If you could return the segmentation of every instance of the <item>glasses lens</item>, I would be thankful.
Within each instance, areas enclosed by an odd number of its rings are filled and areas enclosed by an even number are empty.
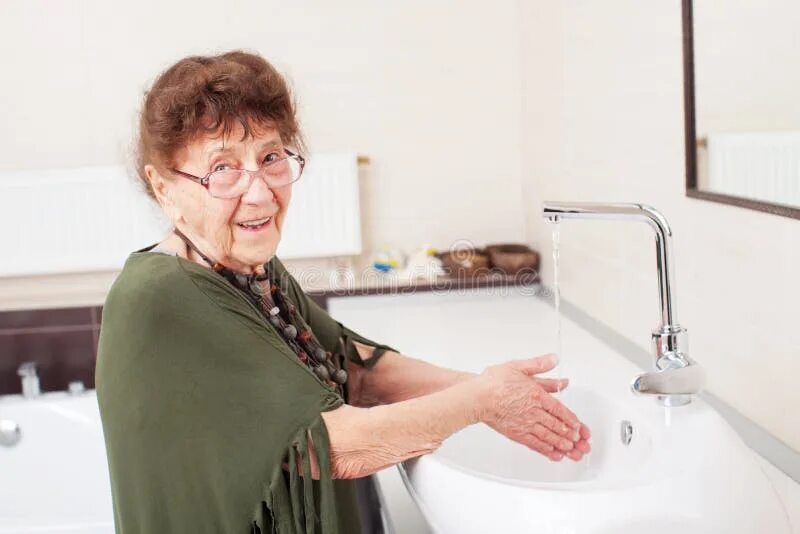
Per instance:
[[[263,179],[269,187],[279,187],[287,185],[299,179],[302,169],[300,162],[295,156],[290,156],[269,162],[254,173],[244,172],[238,169],[229,169],[217,171],[210,174],[208,188],[211,195],[218,198],[234,198],[245,193],[250,183],[249,174],[257,175]]]
[[[247,179],[245,175],[241,170],[235,169],[228,169],[214,172],[209,175],[209,191],[211,195],[220,198],[232,198],[242,194],[247,185]]]
[[[290,184],[298,179],[301,173],[301,165],[295,157],[289,156],[268,163],[263,167],[261,171],[268,185],[272,187],[278,187]]]

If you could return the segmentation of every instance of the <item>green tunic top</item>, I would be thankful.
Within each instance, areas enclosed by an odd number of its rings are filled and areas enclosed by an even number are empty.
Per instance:
[[[117,534],[166,533],[357,534],[361,532],[353,480],[331,479],[328,435],[321,414],[348,401],[346,388],[325,384],[306,366],[253,304],[218,273],[181,257],[151,251],[154,244],[131,254],[109,292],[103,310],[96,369],[96,389],[106,444]],[[335,320],[307,296],[275,256],[265,266],[275,269],[284,291],[323,347],[346,369],[353,363],[370,369],[386,351],[394,348],[366,339]],[[318,481],[310,477],[309,435],[313,443],[321,473]],[[352,341],[377,347],[372,357],[362,361]],[[293,465],[302,465],[302,471],[287,468]]]

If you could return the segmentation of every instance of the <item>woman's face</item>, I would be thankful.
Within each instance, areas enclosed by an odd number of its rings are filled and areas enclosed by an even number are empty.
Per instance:
[[[213,198],[203,186],[192,180],[170,173],[169,179],[150,179],[157,197],[175,226],[183,232],[201,251],[212,259],[240,272],[252,272],[253,267],[264,264],[274,255],[279,242],[286,212],[291,196],[291,184],[271,190],[262,179],[253,179],[249,188],[241,197],[230,199]],[[276,129],[264,127],[250,129],[254,135],[242,140],[244,129],[237,123],[226,140],[215,134],[197,138],[181,151],[176,159],[176,169],[202,178],[214,170],[229,168],[256,170],[266,161],[283,156],[283,144]],[[255,228],[246,228],[243,224],[268,219],[267,223]]]

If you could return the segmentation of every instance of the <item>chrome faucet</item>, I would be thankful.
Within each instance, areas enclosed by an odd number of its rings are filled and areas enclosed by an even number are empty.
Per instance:
[[[35,362],[25,362],[18,367],[17,374],[21,377],[22,385],[22,393],[24,398],[33,398],[40,395],[40,385]]]
[[[647,222],[655,232],[660,312],[660,323],[651,336],[655,359],[655,371],[637,375],[631,385],[632,392],[639,394],[655,395],[664,406],[679,406],[691,402],[693,395],[699,393],[705,385],[705,370],[688,356],[688,335],[686,329],[679,325],[675,318],[675,304],[673,292],[672,231],[665,217],[654,208],[645,205],[632,203],[570,203],[546,201],[543,208],[543,216],[552,222],[558,222],[562,219],[617,219]]]

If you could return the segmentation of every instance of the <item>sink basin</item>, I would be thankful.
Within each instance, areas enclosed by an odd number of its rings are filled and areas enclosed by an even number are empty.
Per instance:
[[[583,420],[596,432],[592,442],[593,452],[582,462],[565,461],[553,462],[522,445],[504,437],[485,425],[473,425],[451,436],[436,453],[437,460],[455,469],[489,480],[526,487],[565,488],[609,486],[635,483],[646,479],[645,474],[653,470],[652,441],[653,431],[643,421],[609,400],[585,388],[577,388],[563,391],[561,397],[576,413],[585,414]],[[627,445],[622,442],[622,427],[633,429]],[[604,429],[598,437],[596,429]]]
[[[404,482],[434,532],[466,534],[492,532],[515,533],[677,533],[687,534],[732,533],[791,533],[784,509],[751,451],[711,408],[701,401],[679,408],[663,408],[634,399],[626,404],[581,386],[561,393],[563,400],[593,429],[592,452],[578,463],[567,459],[556,463],[480,424],[468,427],[450,437],[435,453],[407,461],[399,467]],[[623,427],[633,430],[626,445]]]

